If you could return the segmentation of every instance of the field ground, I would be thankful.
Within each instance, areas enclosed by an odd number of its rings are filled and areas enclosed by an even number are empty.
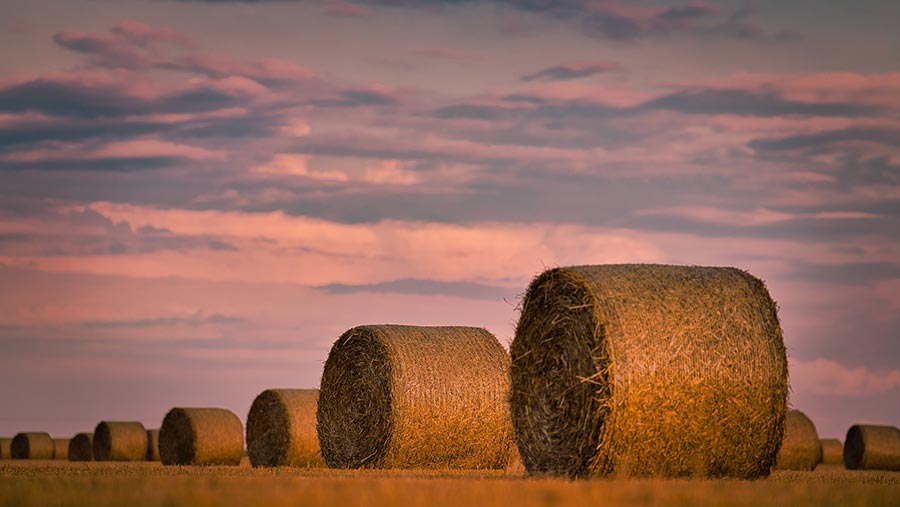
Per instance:
[[[571,481],[560,479],[527,479],[500,472],[334,470],[320,469],[253,469],[246,463],[239,467],[164,467],[158,463],[76,463],[45,461],[0,461],[0,506],[191,506],[344,506],[362,505],[376,507],[429,506],[450,506],[473,507],[514,505],[518,507],[566,505],[589,506],[657,506],[661,507],[718,506],[771,506],[900,507],[900,472],[851,472],[839,467],[820,467],[814,472],[776,472],[767,479],[757,481],[629,479]]]

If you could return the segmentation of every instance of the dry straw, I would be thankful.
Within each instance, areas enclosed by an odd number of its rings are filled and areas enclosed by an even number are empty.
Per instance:
[[[846,468],[851,470],[862,469],[900,471],[900,429],[890,426],[862,425],[854,425],[849,428],[845,440],[843,458]]]
[[[68,457],[69,461],[92,461],[93,457],[93,449],[92,445],[93,435],[92,433],[78,433],[70,440],[68,450]]]
[[[321,455],[316,428],[316,412],[319,393],[317,389],[270,389],[263,392],[256,397],[249,411],[246,430],[248,454],[252,465],[256,467],[264,466],[269,467],[278,466],[313,467],[325,466]]]
[[[68,452],[71,439],[59,438],[53,438],[54,448],[54,459],[59,460],[68,460]]]
[[[0,438],[0,459],[11,459],[11,453],[10,449],[11,449],[12,438]]]
[[[141,461],[145,460],[147,449],[147,435],[144,426],[139,422],[111,422],[103,421],[98,424],[95,429],[92,442],[94,461]]]
[[[484,329],[468,327],[431,327],[376,325],[351,328],[338,339],[331,350],[324,368],[317,414],[319,442],[325,462],[332,468],[505,468],[510,458],[512,446],[508,399],[509,379],[509,360],[505,351],[493,335]]]
[[[53,440],[48,433],[42,432],[27,432],[16,434],[10,445],[10,454],[13,459],[53,459],[54,453],[54,445]]]
[[[161,461],[159,450],[159,429],[152,429],[147,431],[148,446],[147,450],[146,459],[148,461]]]
[[[822,459],[820,463],[826,465],[843,465],[843,445],[839,439],[820,439],[820,443],[822,450]]]
[[[226,409],[214,408],[176,408],[170,410],[165,416],[159,435],[159,451],[163,465],[239,465],[242,456],[244,444],[242,423],[234,413]]]
[[[822,449],[815,426],[811,420],[803,413],[797,410],[788,410],[786,418],[785,431],[781,447],[777,456],[774,468],[782,470],[814,470],[822,458]]]
[[[574,477],[620,475],[645,476],[692,476],[755,478],[768,475],[782,439],[787,399],[787,361],[775,304],[761,281],[739,269],[653,265],[609,265],[559,268],[546,271],[533,280],[527,291],[512,347],[512,417],[521,459],[530,474],[556,474]]]

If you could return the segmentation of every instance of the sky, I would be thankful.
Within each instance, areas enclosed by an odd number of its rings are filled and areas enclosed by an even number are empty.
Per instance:
[[[549,267],[601,263],[658,263],[741,267],[764,280],[779,308],[790,363],[791,405],[809,414],[823,437],[843,437],[849,425],[860,422],[900,425],[900,31],[900,2],[745,1],[507,0],[193,0],[0,1],[0,435],[43,430],[60,437],[91,429],[100,420],[137,420],[156,428],[172,406],[223,406],[244,418],[255,395],[269,387],[317,387],[329,347],[346,328],[369,323],[483,326],[506,345],[513,339],[520,298],[532,277]]]

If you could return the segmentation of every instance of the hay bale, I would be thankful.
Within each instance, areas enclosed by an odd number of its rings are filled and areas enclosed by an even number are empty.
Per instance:
[[[850,470],[858,469],[900,471],[900,429],[890,426],[866,425],[854,425],[849,428],[846,437],[843,452],[843,460],[846,468]]]
[[[789,410],[786,415],[785,430],[781,446],[777,456],[774,468],[781,470],[800,470],[813,471],[822,458],[822,449],[815,426],[811,420],[803,413],[797,410]]]
[[[248,452],[251,464],[255,467],[291,466],[300,467],[324,467],[316,431],[316,412],[319,394],[318,389],[269,389],[259,394],[253,402],[248,415],[246,432]]]
[[[13,459],[53,459],[54,453],[54,447],[53,440],[49,434],[44,432],[26,432],[15,435],[10,445],[10,454]]]
[[[92,444],[94,461],[142,461],[146,458],[147,446],[147,435],[144,426],[139,422],[114,422],[102,421],[96,427],[93,435]]]
[[[820,443],[822,450],[822,459],[819,463],[826,465],[843,465],[843,445],[839,439],[820,439]]]
[[[229,410],[217,408],[174,408],[165,415],[159,436],[159,451],[163,465],[239,465],[244,450],[243,429],[241,422],[237,416]]]
[[[152,429],[147,431],[148,446],[147,450],[146,459],[148,461],[161,461],[159,450],[159,429]]]
[[[0,438],[0,459],[11,459],[11,454],[10,450],[11,446],[12,438]]]
[[[787,394],[787,361],[775,304],[761,281],[739,269],[654,265],[603,265],[551,269],[534,278],[527,291],[511,349],[512,365],[511,411],[519,452],[529,474],[555,474],[573,477],[619,475],[646,476],[690,476],[756,478],[768,475],[783,436]]]
[[[68,448],[68,461],[93,461],[93,448],[92,443],[93,437],[93,433],[78,433],[70,440]]]
[[[68,460],[68,451],[71,439],[63,438],[53,438],[54,448],[54,460]]]
[[[509,359],[504,349],[489,331],[471,327],[431,327],[376,325],[351,328],[335,342],[324,367],[317,413],[317,431],[323,457],[328,466],[338,468],[428,468],[503,469],[510,458],[512,442],[508,400],[509,378]]]

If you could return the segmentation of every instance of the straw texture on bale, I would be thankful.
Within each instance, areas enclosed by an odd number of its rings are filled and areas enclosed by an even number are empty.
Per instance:
[[[336,468],[431,468],[504,469],[510,459],[512,443],[508,401],[509,383],[509,360],[505,350],[491,333],[481,328],[465,327],[428,327],[389,325],[370,325],[350,329],[335,342],[324,367],[317,413],[317,429],[322,455],[328,466]]]
[[[786,415],[785,430],[781,446],[777,456],[774,468],[782,470],[801,470],[812,471],[822,460],[822,449],[816,429],[813,423],[805,414],[798,410],[789,410]]]
[[[858,469],[900,471],[900,429],[890,426],[866,425],[854,425],[848,430],[844,444],[843,457],[845,467],[850,470]]]
[[[839,439],[820,439],[820,443],[822,450],[822,457],[821,464],[830,465],[843,465],[843,445]]]
[[[53,438],[54,448],[54,460],[68,460],[68,451],[71,439],[61,438]]]
[[[13,459],[53,459],[54,453],[54,445],[53,440],[49,434],[44,432],[27,432],[16,434],[10,445],[10,454]]]
[[[94,431],[92,442],[94,461],[141,461],[145,460],[147,449],[147,434],[143,425],[139,422],[111,422],[103,421],[98,424]]]
[[[11,459],[11,453],[10,449],[13,438],[0,438],[0,459]]]
[[[169,411],[164,418],[159,435],[159,451],[163,465],[239,465],[244,450],[243,427],[238,417],[229,410],[217,408],[176,408]]]
[[[148,461],[161,461],[159,450],[159,429],[152,429],[147,431],[148,445],[146,459]]]
[[[93,449],[92,445],[93,435],[92,433],[78,433],[70,440],[68,450],[68,461],[93,461]]]
[[[301,467],[320,467],[325,465],[320,452],[316,426],[316,414],[319,392],[315,389],[271,389],[263,392],[256,397],[250,409],[247,420],[246,436],[248,453],[252,465],[256,467],[290,466]]]
[[[553,474],[574,477],[618,475],[643,476],[691,476],[756,478],[768,475],[783,437],[787,395],[787,361],[775,304],[762,281],[739,269],[656,265],[605,265],[558,268],[546,271],[534,279],[527,290],[511,351],[511,410],[517,444],[524,465],[530,474]]]

